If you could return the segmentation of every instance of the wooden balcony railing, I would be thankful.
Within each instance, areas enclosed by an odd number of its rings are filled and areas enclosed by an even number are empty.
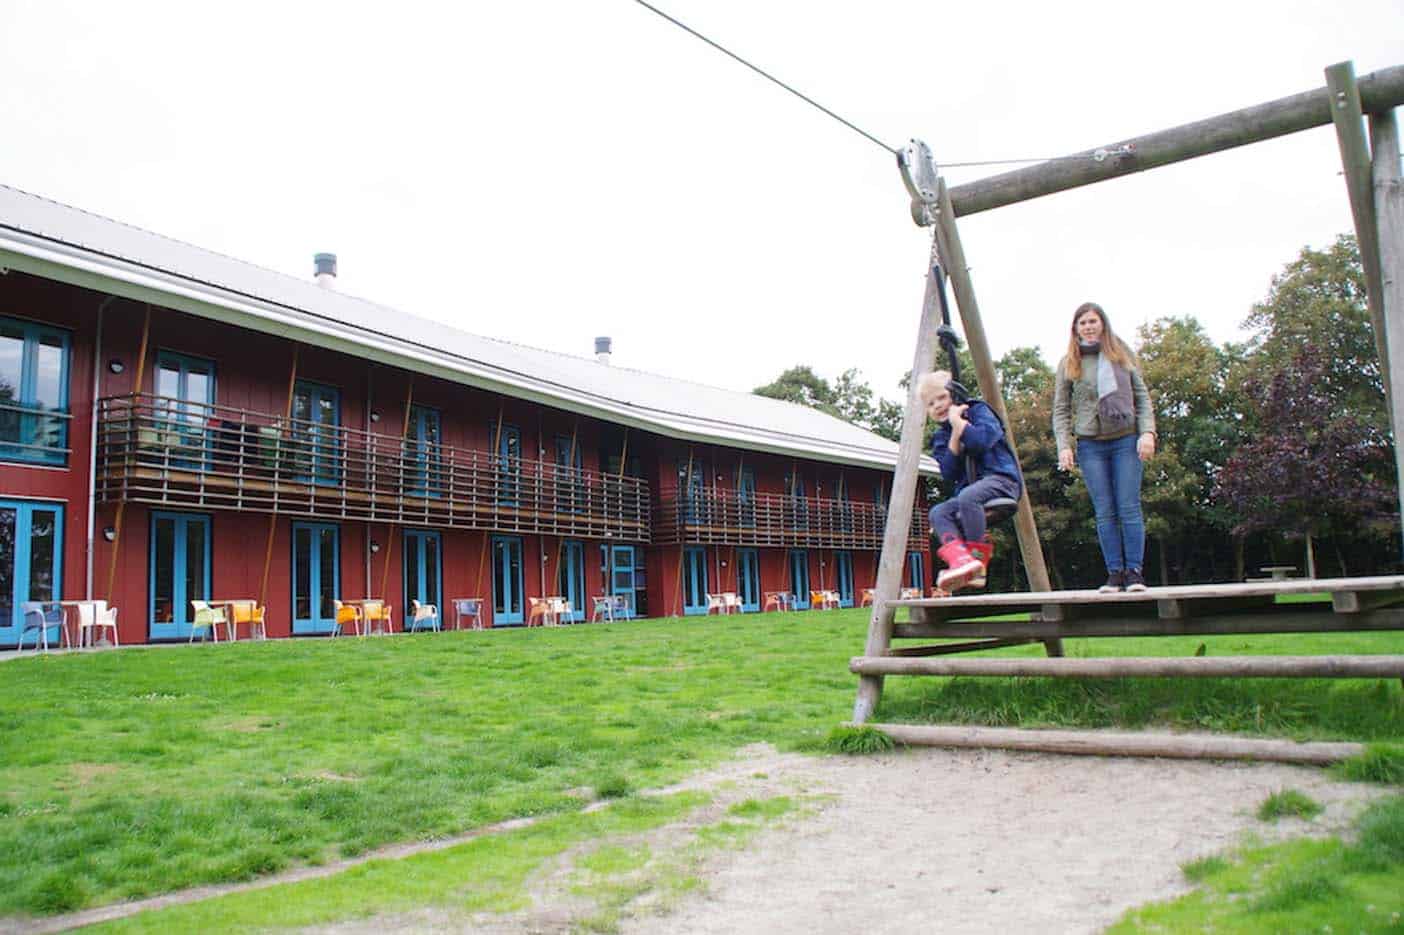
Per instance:
[[[744,498],[734,491],[688,495],[685,491],[669,489],[662,491],[654,513],[653,542],[657,544],[716,544],[745,546],[881,550],[887,510],[874,504],[829,499],[757,493]],[[908,549],[920,549],[924,520],[921,506],[914,508],[908,538]]]
[[[101,501],[261,512],[330,520],[358,520],[448,528],[649,541],[650,492],[646,483],[523,458],[501,458],[493,454],[231,408],[140,394],[100,399],[96,496]]]

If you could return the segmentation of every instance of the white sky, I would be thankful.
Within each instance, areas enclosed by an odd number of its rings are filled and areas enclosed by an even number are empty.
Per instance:
[[[830,378],[853,365],[885,396],[910,365],[930,234],[912,224],[893,157],[630,0],[548,0],[462,4],[245,2],[235,5],[0,1],[0,182],[293,275],[310,277],[314,251],[339,254],[342,290],[483,334],[588,357],[596,334],[614,337],[615,363],[745,391],[802,362]],[[1062,155],[1323,86],[1325,65],[1352,58],[1358,75],[1404,62],[1404,3],[1394,0],[1206,2],[950,3],[909,0],[656,0],[659,6],[893,145],[924,137],[940,162]],[[962,236],[994,352],[1036,343],[1050,360],[1064,343],[1072,308],[1088,298],[1102,303],[1121,333],[1160,316],[1194,314],[1223,342],[1303,245],[1324,246],[1351,224],[1333,129],[1328,127],[961,219]],[[950,169],[951,185],[1014,167]]]

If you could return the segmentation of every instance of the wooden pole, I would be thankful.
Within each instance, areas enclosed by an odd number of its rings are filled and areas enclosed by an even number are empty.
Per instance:
[[[482,581],[488,554],[491,536],[489,530],[483,530],[483,542],[475,588],[476,592],[475,596],[482,597]],[[489,455],[488,464],[491,465],[493,458],[497,457],[501,438],[504,415],[504,402],[500,400],[497,419],[491,451]]]
[[[938,179],[937,190],[939,209],[935,222],[937,247],[951,281],[968,346],[974,363],[982,396],[1004,423],[1007,442],[1018,461],[1017,443],[1005,408],[969,272],[944,179]],[[1027,490],[1020,494],[1015,521],[1017,536],[1030,588],[1034,591],[1050,591],[1051,586]],[[1045,644],[1048,654],[1062,656],[1061,640],[1049,640]]]
[[[397,500],[403,504],[404,488],[404,470],[405,442],[408,436],[410,416],[414,391],[414,375],[410,374],[402,422],[401,443],[399,454],[400,471]],[[394,605],[388,599],[387,589],[397,530],[397,526],[394,522],[387,524],[387,538],[385,563],[382,577],[381,600],[385,600],[390,607]],[[409,610],[407,605],[402,607],[402,630]]]
[[[1365,746],[1357,743],[1304,742],[1196,735],[1101,731],[1045,730],[928,725],[872,724],[897,742],[907,745],[986,749],[1004,749],[1079,755],[1162,757],[1196,759],[1231,759],[1325,765],[1361,755]]]
[[[939,323],[938,282],[933,267],[939,261],[936,239],[933,235],[906,407],[901,431],[897,464],[894,470],[867,638],[865,656],[882,656],[890,646],[895,610],[890,604],[898,595],[917,482],[926,416],[924,407],[916,392],[919,378],[932,369],[937,347],[936,328]],[[860,676],[852,720],[860,725],[871,716],[881,698],[883,679],[881,675]]]
[[[266,541],[265,555],[259,593],[259,607],[267,607],[267,599],[266,595],[276,528],[277,513],[270,513]],[[294,400],[300,353],[300,345],[295,344],[285,402],[284,422],[286,426],[290,421]],[[278,484],[278,472],[274,470],[274,485]]]
[[[1404,655],[1358,655],[1189,657],[1008,658],[856,657],[850,661],[850,671],[859,674],[942,676],[1115,678],[1128,677],[1180,678],[1197,677],[1247,678],[1357,678],[1376,679],[1404,677]]]
[[[1382,282],[1371,173],[1371,162],[1358,89],[1352,62],[1346,61],[1327,67],[1325,72],[1331,103],[1331,115],[1335,125],[1349,201],[1365,279],[1367,302],[1381,374],[1389,373],[1389,356],[1381,294]],[[1393,410],[1391,381],[1386,377],[1383,382],[1388,409]]]
[[[125,496],[118,504],[114,522],[114,534],[112,542],[106,593],[109,602],[115,602],[114,587],[126,501]],[[142,390],[149,342],[151,317],[151,304],[146,304],[133,391],[134,394],[140,394]]]
[[[1401,366],[1391,366],[1383,375],[1387,386],[1392,387],[1392,400],[1404,400],[1404,182],[1401,178],[1400,145],[1395,110],[1373,115],[1370,122],[1373,160],[1374,214],[1378,225],[1377,238],[1381,272],[1381,305],[1388,345],[1391,349],[1390,359],[1401,361]],[[1403,404],[1391,410],[1401,515],[1404,515],[1404,412]]]
[[[964,216],[1082,186],[1332,123],[1329,90],[1321,88],[1166,130],[1085,150],[1072,156],[960,185],[950,191],[956,216]],[[1404,66],[1394,66],[1364,76],[1357,81],[1363,110],[1371,115],[1404,104]],[[1094,158],[1099,149],[1108,155],[1099,162]],[[1133,147],[1133,151],[1119,156],[1123,146]]]

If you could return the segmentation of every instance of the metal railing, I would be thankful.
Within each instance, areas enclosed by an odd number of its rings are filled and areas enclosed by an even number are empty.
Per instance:
[[[800,547],[881,550],[887,508],[875,504],[831,499],[758,493],[743,496],[734,491],[690,493],[685,490],[663,489],[654,513],[653,543],[658,544],[716,544],[745,546]],[[908,540],[910,549],[920,549],[924,513],[919,505],[913,511]]]
[[[71,451],[68,445],[69,423],[73,417],[70,412],[23,405],[7,400],[0,400],[0,461],[16,461],[41,464],[65,464]]]
[[[97,500],[260,512],[336,520],[360,520],[435,527],[649,541],[650,493],[644,480],[603,475],[563,465],[373,433],[224,406],[199,404],[142,393],[99,400]]]

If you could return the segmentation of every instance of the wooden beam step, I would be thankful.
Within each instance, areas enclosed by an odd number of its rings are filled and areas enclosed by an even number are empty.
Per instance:
[[[936,644],[920,646],[905,647],[889,650],[888,656],[905,658],[944,655],[998,648],[1017,645],[1024,645],[1037,641],[1027,638],[992,638],[963,642]]]
[[[1108,678],[1119,677],[1303,677],[1326,678],[1404,678],[1404,655],[1358,655],[1348,656],[1133,657],[1069,658],[983,658],[945,659],[879,656],[854,657],[850,662],[850,672],[865,676],[899,675]]]

